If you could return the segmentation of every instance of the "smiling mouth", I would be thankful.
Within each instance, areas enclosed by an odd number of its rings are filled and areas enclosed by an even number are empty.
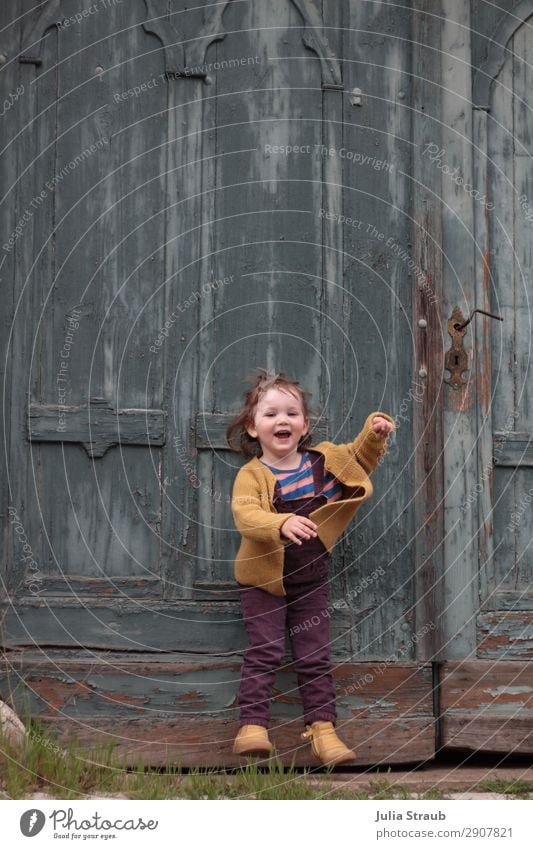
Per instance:
[[[275,434],[275,437],[279,439],[289,439],[291,435],[290,432],[286,431],[280,431]]]

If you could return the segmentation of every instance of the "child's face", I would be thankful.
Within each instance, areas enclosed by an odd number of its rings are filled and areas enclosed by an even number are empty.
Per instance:
[[[263,395],[257,405],[254,417],[254,426],[246,429],[249,435],[259,440],[263,452],[278,457],[287,457],[297,449],[299,439],[309,431],[309,420],[304,417],[300,399],[288,391],[272,388]]]

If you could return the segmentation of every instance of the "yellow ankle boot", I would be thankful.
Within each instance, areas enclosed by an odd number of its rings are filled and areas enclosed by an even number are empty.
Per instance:
[[[307,731],[302,734],[302,738],[311,740],[313,753],[326,765],[334,765],[353,761],[356,757],[355,753],[346,747],[345,745],[337,736],[332,722],[324,721],[317,721],[306,727]]]
[[[268,733],[266,727],[255,725],[245,725],[240,727],[234,742],[233,749],[233,754],[270,754],[273,747],[268,737]]]

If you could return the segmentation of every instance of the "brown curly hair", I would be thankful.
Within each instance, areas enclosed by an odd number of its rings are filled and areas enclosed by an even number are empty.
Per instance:
[[[248,457],[261,456],[262,452],[258,439],[250,436],[245,428],[253,426],[255,410],[260,399],[270,388],[276,388],[288,391],[292,394],[297,396],[301,402],[304,417],[310,420],[314,412],[310,406],[311,393],[299,385],[298,381],[281,372],[275,373],[269,373],[265,368],[260,368],[243,378],[243,382],[251,383],[251,387],[245,392],[243,408],[230,422],[226,431],[226,440],[230,449]],[[302,436],[298,444],[298,449],[305,449],[313,439],[313,434],[309,431],[306,435]],[[233,438],[238,436],[238,444],[234,444]]]

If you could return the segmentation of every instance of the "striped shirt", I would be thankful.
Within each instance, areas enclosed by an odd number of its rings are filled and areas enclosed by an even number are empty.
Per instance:
[[[302,452],[300,466],[296,469],[279,469],[264,463],[275,475],[280,487],[280,497],[284,500],[298,499],[315,495],[314,488],[314,481],[310,455],[308,451]],[[324,469],[324,482],[323,493],[327,498],[328,503],[342,498],[342,487],[338,480],[329,472]]]

